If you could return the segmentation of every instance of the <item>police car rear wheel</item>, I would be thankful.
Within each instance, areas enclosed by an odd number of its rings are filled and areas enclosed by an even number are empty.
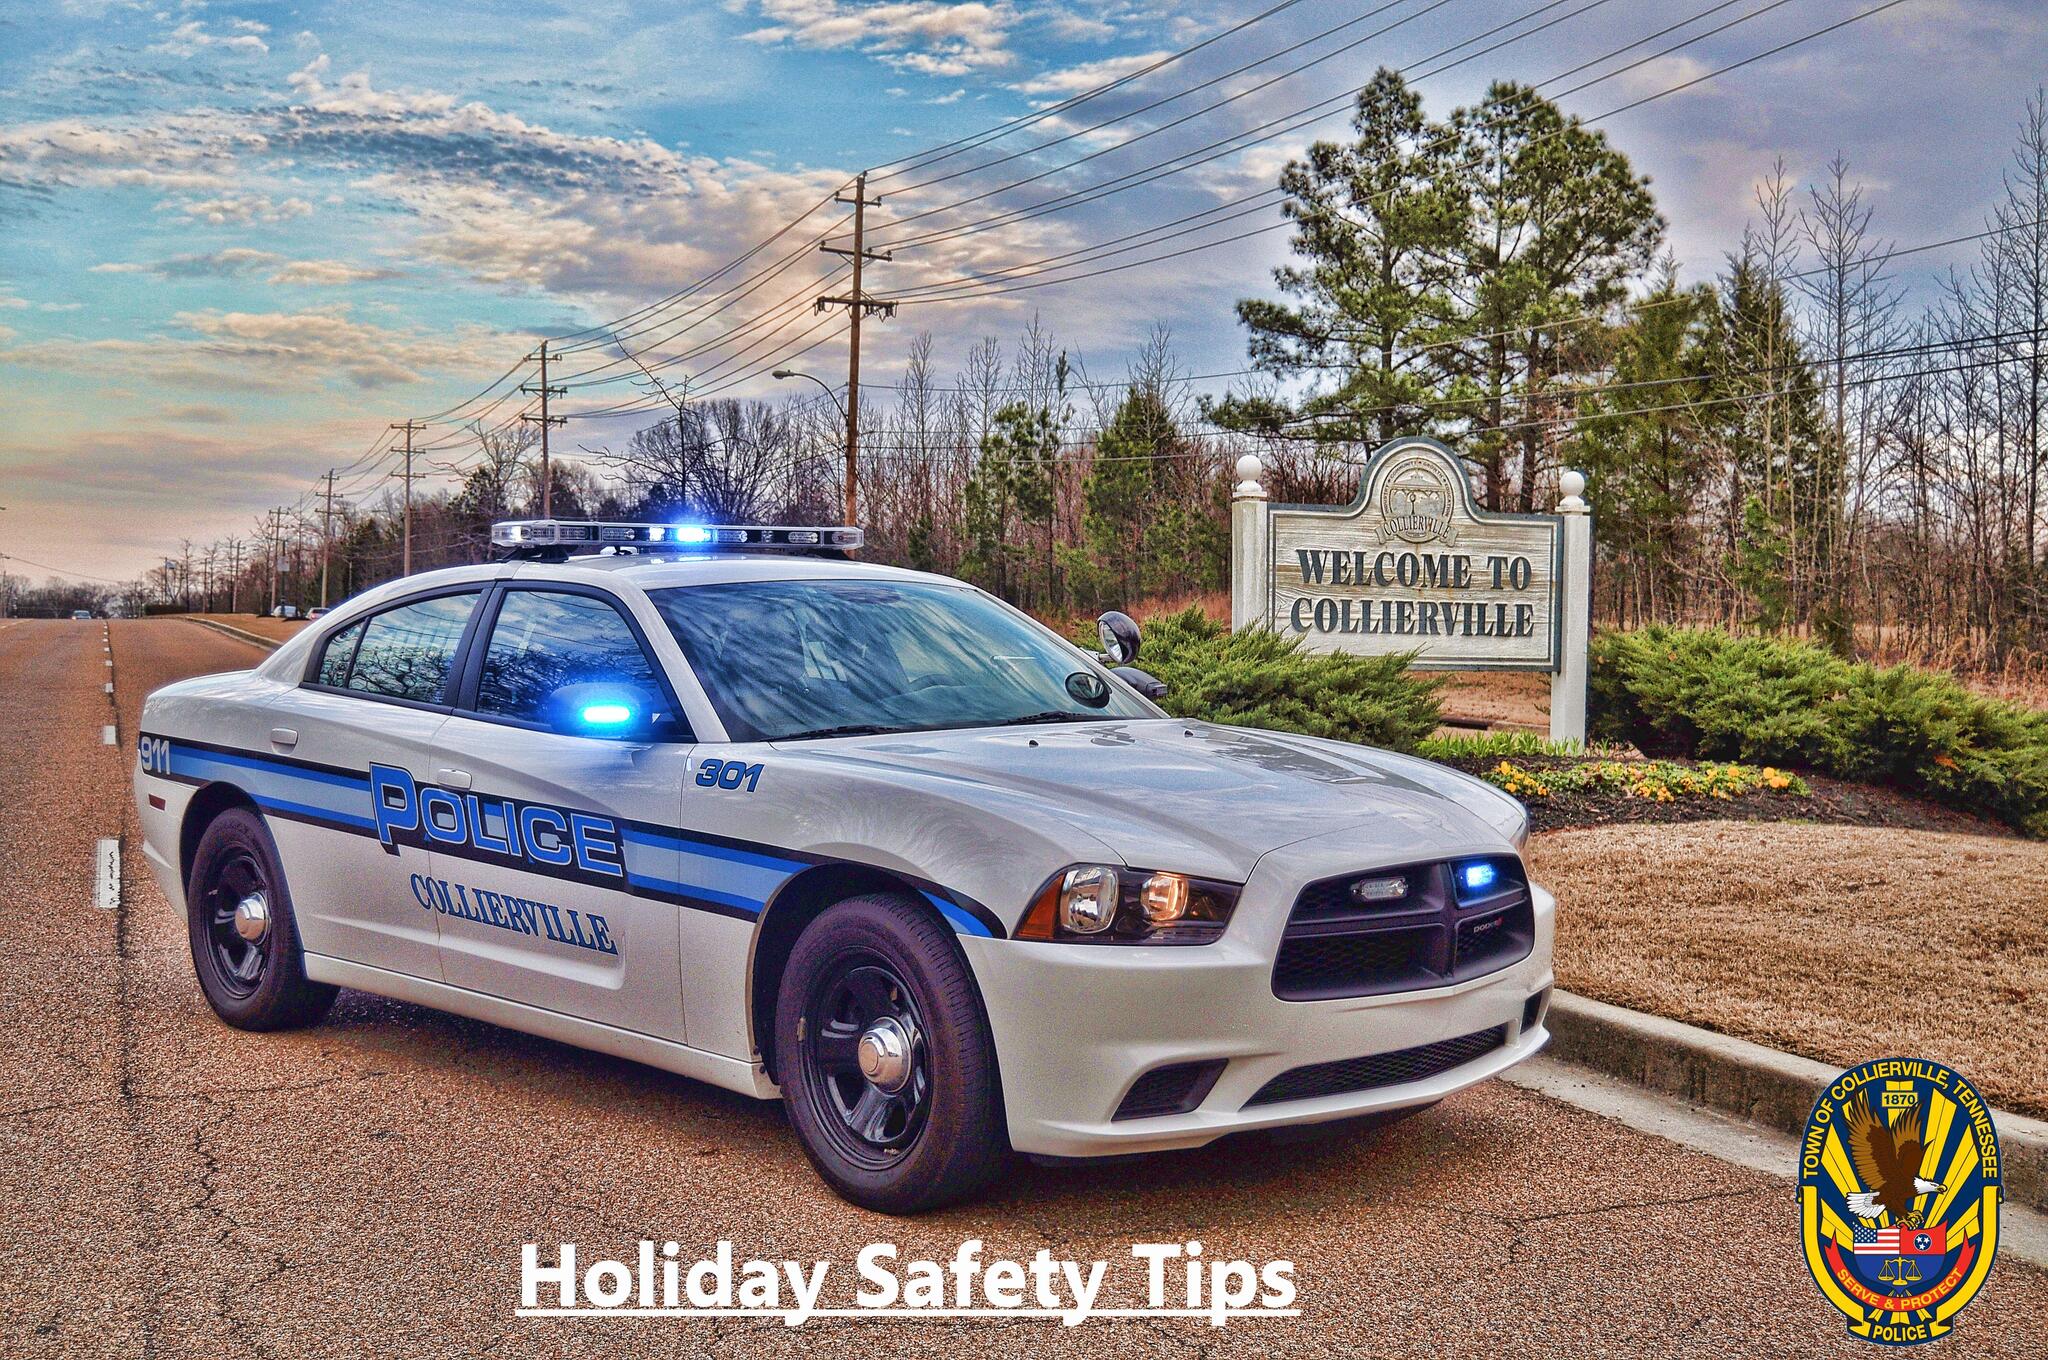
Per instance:
[[[200,838],[187,888],[190,945],[196,974],[209,1005],[224,1022],[241,1029],[270,1030],[302,1026],[319,1020],[333,1003],[337,988],[307,980],[283,872],[267,829],[256,812],[234,807],[217,816]]]
[[[992,1042],[972,976],[948,928],[908,901],[875,895],[839,903],[813,921],[798,939],[782,979],[776,1017],[778,1069],[789,1117],[813,1166],[845,1199],[888,1214],[932,1209],[973,1195],[1001,1167],[1008,1153]]]

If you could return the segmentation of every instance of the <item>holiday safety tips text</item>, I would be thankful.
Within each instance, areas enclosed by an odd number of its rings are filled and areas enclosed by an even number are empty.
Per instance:
[[[1124,1260],[1059,1258],[1043,1248],[1023,1260],[989,1255],[982,1239],[968,1239],[946,1257],[932,1258],[905,1252],[890,1242],[869,1243],[846,1265],[823,1259],[739,1259],[732,1242],[720,1241],[709,1255],[691,1257],[674,1241],[643,1240],[626,1256],[598,1256],[565,1242],[546,1252],[537,1242],[521,1246],[519,1317],[761,1315],[799,1327],[813,1318],[1040,1317],[1075,1326],[1092,1318],[1192,1316],[1219,1327],[1237,1318],[1299,1316],[1292,1261],[1249,1261],[1208,1254],[1200,1240],[1133,1244]]]

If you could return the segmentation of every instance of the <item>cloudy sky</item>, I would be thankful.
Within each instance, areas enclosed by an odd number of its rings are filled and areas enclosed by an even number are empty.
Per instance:
[[[1263,191],[1293,150],[1342,127],[1342,97],[1384,63],[1409,70],[1439,116],[1502,77],[1540,83],[1573,113],[1595,117],[1857,14],[1882,0],[1529,0],[1299,0],[1251,23],[1263,4],[966,0],[735,0],[418,5],[4,0],[0,7],[0,551],[17,574],[126,578],[191,541],[247,536],[268,506],[300,502],[330,466],[358,501],[384,494],[386,423],[426,415],[438,458],[459,457],[463,419],[515,415],[517,372],[491,389],[544,336],[564,337],[572,413],[647,401],[613,336],[698,392],[769,393],[777,362],[841,378],[844,350],[807,307],[839,262],[813,248],[845,210],[817,206],[855,171],[873,167],[884,200],[871,221],[896,258],[871,270],[870,291],[934,294],[868,332],[867,373],[886,383],[920,330],[949,370],[980,335],[1012,339],[1035,312],[1096,378],[1114,378],[1155,323],[1169,324],[1191,373],[1222,373],[1245,366],[1231,300],[1262,291],[1285,246]],[[1907,245],[1979,229],[2009,155],[2016,118],[2048,68],[2048,18],[2032,0],[1906,0],[1879,15],[1600,123],[1652,180],[1686,274],[1710,274],[1743,229],[1754,184],[1778,156],[1804,182],[1840,152],[1866,187],[1880,236]],[[637,423],[631,414],[579,416],[566,442],[601,448]],[[1971,256],[1961,247],[1901,262],[1909,287]],[[960,298],[953,280],[1020,267],[1007,293]],[[1124,76],[1118,88],[1066,110],[1058,102]]]

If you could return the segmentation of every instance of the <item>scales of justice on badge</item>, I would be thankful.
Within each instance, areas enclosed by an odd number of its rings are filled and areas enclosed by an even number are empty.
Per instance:
[[[1550,736],[1555,740],[1585,740],[1586,652],[1590,616],[1591,520],[1583,474],[1567,469],[1559,474],[1556,513],[1501,513],[1477,505],[1465,465],[1449,447],[1428,438],[1409,437],[1388,442],[1371,457],[1352,503],[1338,506],[1275,504],[1262,483],[1264,465],[1255,454],[1239,458],[1232,500],[1232,628],[1266,627],[1312,650],[1368,654],[1413,653],[1417,669],[1546,671],[1552,678]]]

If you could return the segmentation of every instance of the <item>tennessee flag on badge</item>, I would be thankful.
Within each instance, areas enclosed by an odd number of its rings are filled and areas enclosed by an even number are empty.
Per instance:
[[[1898,1256],[1903,1255],[1942,1255],[1946,1253],[1946,1225],[1916,1228],[1893,1226],[1878,1228],[1859,1224],[1853,1228],[1852,1252],[1856,1255]]]

